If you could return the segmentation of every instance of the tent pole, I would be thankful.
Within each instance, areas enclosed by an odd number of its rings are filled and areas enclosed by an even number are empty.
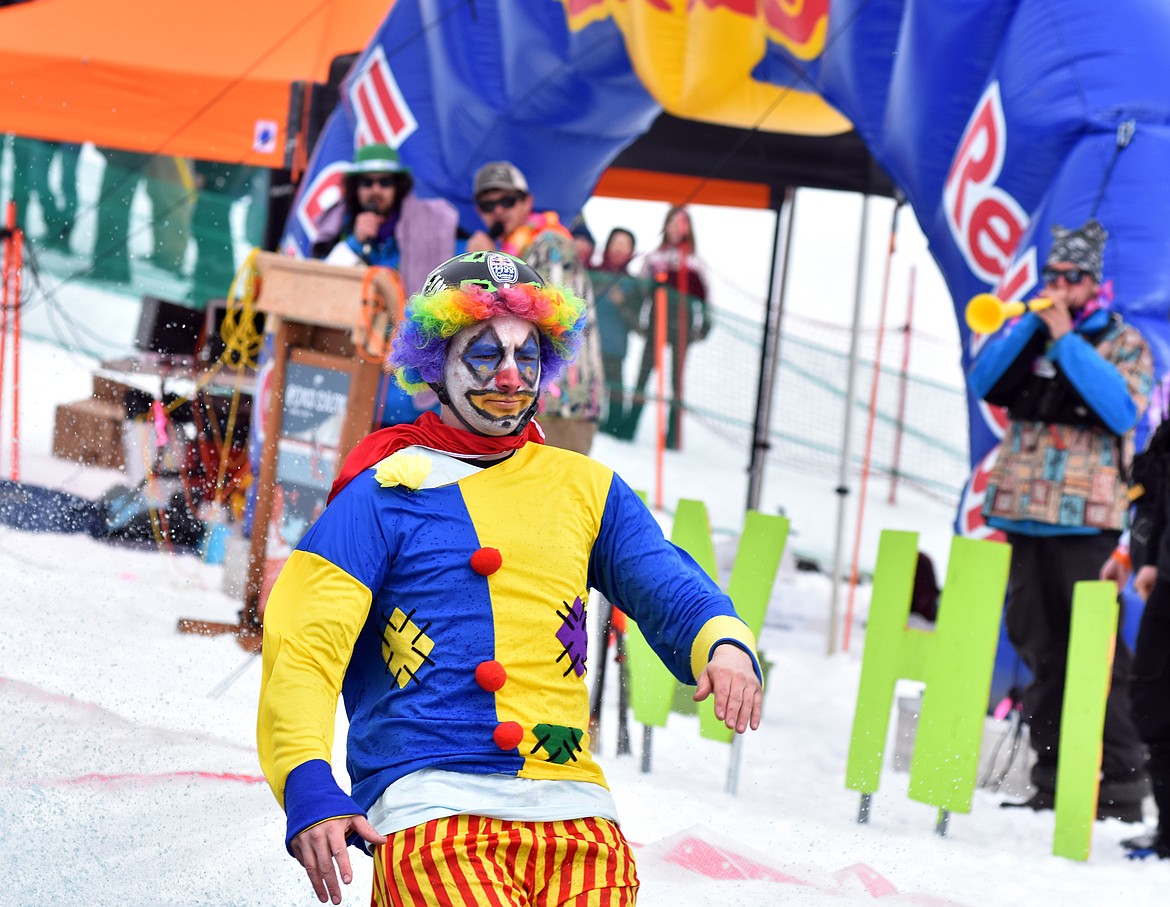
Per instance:
[[[750,457],[747,509],[758,510],[769,441],[773,389],[778,364],[782,317],[787,289],[788,266],[793,234],[795,195],[795,187],[787,186],[784,190],[774,225],[772,265],[769,282],[767,308],[762,346],[752,447]],[[737,734],[732,738],[725,792],[737,795],[743,744],[742,736]],[[782,227],[784,245],[781,251]]]
[[[766,458],[770,446],[769,439],[772,405],[772,396],[778,364],[782,317],[787,291],[788,266],[793,235],[795,203],[795,188],[785,187],[780,206],[777,211],[774,228],[772,264],[768,292],[767,308],[761,354],[752,446],[750,456],[747,508],[755,510],[759,508]],[[784,234],[781,248],[781,232],[783,228]]]
[[[843,420],[841,448],[837,488],[837,510],[834,552],[831,578],[832,586],[828,630],[827,655],[836,653],[839,618],[839,603],[843,552],[846,499],[849,493],[848,478],[855,377],[857,363],[863,294],[869,211],[871,196],[867,193],[864,197],[860,226],[854,304],[848,365],[845,392],[845,411]]]

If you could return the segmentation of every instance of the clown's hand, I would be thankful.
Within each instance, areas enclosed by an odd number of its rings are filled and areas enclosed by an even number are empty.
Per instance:
[[[349,885],[353,878],[346,840],[348,833],[353,832],[368,842],[379,845],[385,844],[387,839],[376,831],[363,815],[354,815],[327,820],[302,831],[291,841],[290,848],[294,856],[304,867],[318,899],[323,903],[331,900],[333,904],[340,904],[342,899],[341,884]]]
[[[725,643],[717,646],[708,664],[698,679],[698,685],[693,698],[696,702],[704,700],[710,695],[714,695],[714,708],[716,717],[737,733],[744,733],[749,726],[754,730],[759,728],[762,712],[762,687],[756,673],[752,658],[742,648],[733,644]]]

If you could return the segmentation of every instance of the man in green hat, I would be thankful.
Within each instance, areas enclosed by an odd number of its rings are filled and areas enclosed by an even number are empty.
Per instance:
[[[344,267],[382,266],[399,271],[407,295],[419,291],[428,272],[454,254],[458,219],[454,205],[442,198],[423,199],[415,196],[410,168],[402,162],[396,150],[385,144],[371,144],[358,147],[343,179],[343,200],[325,213],[318,225],[319,239],[312,247],[312,257]],[[383,426],[411,421],[427,409],[437,410],[438,402],[432,393],[407,394],[385,374],[381,380],[376,406]]]
[[[344,179],[344,210],[341,222],[314,245],[313,256],[335,264],[364,264],[398,268],[401,252],[397,231],[404,199],[410,194],[413,184],[410,169],[402,163],[397,152],[386,144],[370,144],[358,148]]]

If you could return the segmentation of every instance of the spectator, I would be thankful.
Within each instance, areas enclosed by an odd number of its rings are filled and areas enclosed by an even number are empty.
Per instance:
[[[707,289],[701,263],[696,257],[696,241],[689,213],[685,208],[675,206],[668,211],[664,224],[661,244],[645,258],[642,284],[650,290],[642,309],[642,318],[647,338],[633,392],[633,402],[622,426],[622,437],[633,439],[646,400],[645,389],[656,358],[654,338],[657,275],[664,274],[667,297],[666,342],[672,349],[671,399],[666,444],[669,449],[680,450],[685,366],[688,345],[706,338],[711,326],[707,300]]]
[[[334,232],[323,226],[326,235],[314,245],[313,256],[335,264],[365,264],[397,268],[400,262],[400,248],[397,235],[402,203],[413,187],[413,180],[409,168],[402,164],[397,152],[386,144],[373,144],[358,147],[343,180],[344,204],[343,219]]]
[[[918,554],[913,586],[908,626],[920,629],[933,629],[937,621],[939,599],[941,590],[938,585],[933,562],[927,554],[920,551]]]
[[[474,232],[468,240],[467,249],[471,251],[499,250],[523,259],[540,274],[556,283],[566,285],[592,305],[592,288],[572,236],[553,211],[534,212],[534,201],[523,173],[509,161],[487,163],[476,172],[473,190],[477,206],[487,229]],[[571,365],[541,400],[540,423],[546,434],[546,443],[588,454],[600,416],[603,387],[599,343],[590,312],[583,349],[576,363]]]
[[[1132,459],[1134,427],[1146,404],[1152,381],[1152,355],[1142,336],[1109,308],[1110,293],[1100,285],[1106,231],[1092,218],[1078,229],[1052,228],[1052,243],[1042,275],[1051,307],[1024,315],[1010,330],[987,341],[970,371],[969,384],[974,395],[1008,410],[1009,423],[987,489],[983,512],[988,524],[1005,532],[1012,547],[1006,620],[1010,640],[1034,676],[1023,695],[1023,708],[1037,760],[1030,777],[1037,792],[1026,802],[1006,805],[1053,809],[1073,588],[1076,581],[1097,579],[1098,569],[1118,543],[1127,505],[1123,465]],[[1149,788],[1141,742],[1129,711],[1128,696],[1131,654],[1119,636],[1106,710],[1098,816],[1141,821],[1141,801]]]
[[[698,684],[695,700],[714,694],[716,716],[740,734],[759,725],[762,695],[754,641],[729,600],[690,557],[667,541],[646,506],[611,470],[578,454],[544,446],[532,422],[540,393],[572,359],[585,325],[585,302],[568,291],[548,286],[524,261],[496,252],[469,252],[442,264],[411,301],[389,361],[406,389],[427,383],[443,398],[443,413],[376,432],[357,445],[334,485],[330,503],[284,566],[266,607],[258,730],[260,763],[287,816],[286,846],[305,868],[319,899],[340,902],[340,884],[352,880],[346,840],[374,845],[374,903],[399,903],[398,891],[428,891],[408,903],[633,904],[638,881],[603,774],[589,751],[586,608],[590,585],[621,603],[680,681]],[[330,767],[338,694],[349,714],[347,756],[353,792],[342,792]]]
[[[454,207],[442,199],[419,199],[414,194],[411,172],[393,148],[384,144],[371,144],[357,148],[343,181],[343,202],[325,214],[320,225],[321,237],[314,245],[312,255],[329,263],[345,265],[377,265],[399,270],[408,294],[418,291],[424,279],[437,262],[444,261],[454,254],[457,217]]]
[[[1137,851],[1145,851],[1170,859],[1170,421],[1163,412],[1161,422],[1142,453],[1133,459],[1131,496],[1135,498],[1129,548],[1116,550],[1101,568],[1101,578],[1124,586],[1132,565],[1136,570],[1133,590],[1145,601],[1134,652],[1130,698],[1135,724],[1148,752],[1147,768],[1160,823],[1152,835],[1144,836],[1123,843]]]
[[[600,430],[616,437],[622,437],[626,418],[623,369],[628,349],[629,332],[638,330],[641,295],[638,280],[629,273],[629,266],[635,251],[635,238],[628,229],[617,227],[608,236],[599,267],[590,273],[595,301],[595,315],[601,350],[602,368],[608,401],[607,414]]]
[[[321,228],[323,236],[313,247],[313,256],[341,266],[382,266],[400,271],[407,292],[418,289],[435,262],[444,261],[454,253],[457,216],[454,206],[442,199],[420,200],[414,197],[412,176],[393,148],[384,144],[373,144],[357,148],[343,181],[343,203],[323,216]],[[428,388],[415,395],[408,394],[386,374],[380,381],[376,409],[376,424],[381,427],[412,421],[423,411],[438,411],[438,398]]]
[[[586,269],[591,268],[596,249],[595,240],[583,218],[579,216],[570,226],[570,232],[577,248],[579,263]]]

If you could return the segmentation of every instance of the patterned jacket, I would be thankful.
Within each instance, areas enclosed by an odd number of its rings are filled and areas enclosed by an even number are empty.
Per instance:
[[[570,233],[560,222],[555,212],[534,213],[527,222],[500,243],[501,250],[520,257],[551,283],[567,286],[587,302],[587,324],[581,349],[576,360],[539,400],[539,416],[581,421],[599,421],[604,393],[604,378],[601,360],[601,341],[598,335],[592,285],[584,263],[580,262],[577,249]]]
[[[1107,310],[1099,309],[1054,344],[1040,318],[1029,312],[1009,332],[986,343],[968,378],[973,393],[990,403],[1007,407],[1010,422],[990,477],[983,512],[990,525],[1035,536],[1123,529],[1127,505],[1127,469],[1134,452],[1134,429],[1151,390],[1153,365],[1150,350],[1140,333]]]
[[[298,545],[273,588],[265,613],[258,742],[262,768],[287,815],[287,839],[327,818],[366,812],[393,781],[426,767],[478,774],[500,773],[535,779],[606,783],[589,751],[586,612],[587,588],[595,587],[630,614],[667,667],[683,682],[694,683],[719,641],[735,641],[754,655],[754,640],[727,598],[686,553],[669,543],[643,502],[610,469],[573,452],[529,442],[505,461],[485,469],[446,467],[452,458],[430,452],[432,465],[420,488],[382,487],[371,469],[345,486]],[[338,788],[329,765],[338,692],[349,716],[347,752],[353,799]],[[381,461],[385,464],[421,448],[409,448]]]

